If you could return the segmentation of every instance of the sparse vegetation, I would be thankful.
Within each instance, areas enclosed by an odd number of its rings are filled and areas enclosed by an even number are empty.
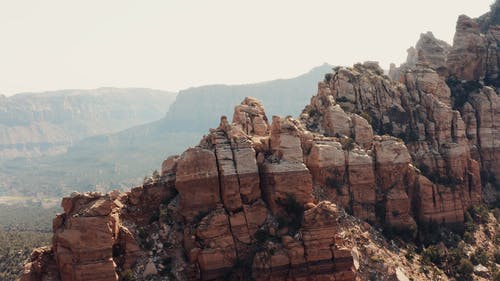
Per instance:
[[[136,281],[136,279],[132,270],[131,269],[127,269],[121,273],[121,281]]]
[[[342,97],[337,97],[335,100],[336,102],[341,103],[349,102],[348,98],[344,96],[340,96]]]
[[[345,149],[349,151],[353,150],[355,147],[355,143],[354,139],[350,138],[348,138],[344,144],[343,147],[343,149]]]
[[[422,256],[422,261],[427,264],[432,263],[433,263],[439,266],[441,264],[442,260],[442,258],[436,246],[432,245],[423,250],[421,254]]]
[[[22,271],[22,267],[24,263],[29,257],[33,249],[42,246],[50,245],[50,240],[52,236],[51,230],[51,224],[52,220],[59,208],[53,208],[45,209],[37,204],[31,206],[9,205],[0,205],[0,280],[16,280]]]
[[[326,179],[326,183],[327,187],[331,188],[336,190],[337,194],[338,195],[342,195],[342,191],[341,189],[344,184],[344,182],[337,179],[338,178],[331,177],[327,177]]]
[[[471,254],[470,259],[470,261],[475,265],[481,264],[485,266],[487,266],[489,263],[487,255],[484,249],[482,248],[478,248]]]
[[[467,279],[471,278],[471,276],[474,270],[473,263],[472,265],[471,261],[465,258],[462,258],[460,261],[459,265],[457,270],[461,277],[465,279]]]
[[[294,233],[300,228],[302,221],[303,217],[304,209],[303,205],[297,201],[293,195],[287,194],[286,198],[277,200],[278,205],[282,207],[286,215],[278,217],[278,221],[280,229],[287,227],[289,232],[290,233]]]
[[[366,112],[361,112],[360,115],[362,117],[370,124],[372,124],[373,121],[371,116]]]

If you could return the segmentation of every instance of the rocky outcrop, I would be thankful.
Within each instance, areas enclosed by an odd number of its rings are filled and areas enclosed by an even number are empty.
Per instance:
[[[412,216],[417,220],[426,221],[430,219],[453,224],[463,222],[463,212],[470,206],[479,202],[481,197],[481,185],[479,179],[478,164],[471,156],[465,130],[465,125],[459,112],[452,109],[450,90],[444,80],[433,70],[422,65],[416,67],[403,73],[401,79],[404,84],[388,79],[377,65],[372,63],[356,64],[353,68],[343,68],[332,74],[330,81],[320,82],[318,95],[312,98],[311,106],[306,108],[302,117],[310,129],[329,135],[333,133],[338,137],[346,137],[354,143],[362,144],[367,151],[353,149],[346,156],[347,164],[345,168],[334,168],[341,177],[329,177],[333,184],[341,187],[339,194],[349,190],[351,200],[346,199],[347,193],[340,202],[350,202],[354,214],[365,219],[382,221],[394,226],[400,226],[406,222],[406,226],[414,225],[413,219],[407,219]],[[397,148],[397,140],[374,138],[370,142],[368,137],[360,138],[366,135],[357,133],[351,116],[364,115],[379,134],[389,134],[401,138],[402,148]],[[419,177],[426,177],[441,187],[439,194],[449,194],[430,201],[421,198],[421,189],[430,189],[420,181]],[[350,177],[360,181],[361,187],[349,181]],[[336,128],[331,125],[336,120],[342,120]],[[342,191],[344,183],[351,188]],[[356,193],[362,200],[357,202]],[[347,178],[341,171],[347,171]],[[444,215],[449,211],[453,215]],[[413,162],[420,170],[415,169]],[[360,173],[356,173],[358,165]],[[417,213],[411,214],[410,209]]]
[[[422,34],[415,47],[410,48],[407,62],[397,69],[394,65],[389,74],[392,79],[403,83],[411,92],[416,90],[437,96],[439,100],[453,109],[459,111],[464,125],[458,124],[457,130],[461,131],[465,129],[465,135],[469,144],[471,157],[479,162],[482,176],[483,184],[487,190],[485,199],[489,202],[494,201],[494,186],[499,186],[500,182],[497,177],[499,171],[493,167],[498,167],[498,153],[500,146],[494,140],[499,133],[496,125],[498,121],[498,94],[496,88],[499,84],[498,40],[500,33],[500,24],[498,20],[500,11],[500,1],[491,5],[491,11],[478,18],[470,18],[464,15],[459,16],[456,27],[456,31],[453,42],[453,46],[449,46],[444,42],[433,37],[431,33]],[[418,134],[423,135],[421,129]]]
[[[453,42],[453,46],[451,50],[447,61],[447,65],[450,74],[460,80],[475,81],[484,79],[496,85],[499,71],[499,52],[497,49],[498,40],[500,33],[500,26],[493,24],[487,27],[486,30],[482,30],[480,24],[477,19],[472,19],[462,14],[457,21],[456,31]]]
[[[418,51],[418,62],[424,64],[428,64],[429,67],[439,72],[445,69],[446,65],[447,57],[450,51],[451,47],[448,43],[442,40],[436,39],[431,31],[426,33],[422,33],[419,40],[415,46]]]
[[[235,278],[251,274],[258,280],[282,277],[298,278],[335,276],[336,280],[354,280],[355,276],[350,249],[336,246],[336,227],[338,210],[335,204],[329,202],[313,203],[311,174],[304,163],[302,145],[306,132],[299,122],[290,118],[273,117],[273,122],[269,127],[262,105],[254,99],[248,98],[235,108],[234,122],[230,124],[223,116],[219,127],[210,131],[197,146],[164,161],[161,174],[126,193],[115,192],[104,195],[95,193],[77,194],[62,200],[64,212],[54,220],[54,237],[51,249],[45,249],[44,255],[34,255],[31,265],[27,266],[23,280],[40,280],[46,275],[37,265],[43,256],[52,257],[54,267],[49,272],[61,280],[117,280],[127,272],[143,277],[158,274],[165,271],[164,259],[169,260],[170,274],[182,280],[217,280],[230,277]]]
[[[391,67],[390,79],[375,62],[368,62],[349,68],[336,68],[319,83],[317,95],[313,96],[299,118],[273,116],[270,124],[260,101],[247,97],[235,108],[232,123],[223,115],[218,127],[209,131],[197,146],[164,160],[160,173],[126,193],[113,192],[105,195],[96,193],[76,194],[62,201],[64,212],[54,220],[53,247],[36,250],[26,267],[22,280],[115,280],[133,277],[143,280],[168,276],[168,280],[242,280],[249,277],[258,280],[355,280],[356,276],[392,280],[405,280],[407,269],[390,252],[396,247],[379,238],[375,241],[369,240],[376,234],[370,225],[348,216],[343,210],[375,226],[414,238],[419,228],[424,230],[434,223],[463,228],[464,211],[483,200],[482,183],[487,189],[498,180],[498,96],[492,82],[495,77],[494,58],[482,56],[481,47],[475,48],[468,40],[481,46],[490,39],[482,35],[481,41],[473,34],[495,31],[494,16],[477,20],[460,17],[453,48],[428,33],[422,34],[416,48],[410,49],[407,64],[400,68]],[[456,59],[464,57],[463,66],[457,67]],[[386,266],[377,253],[390,260]],[[417,279],[426,279],[416,272]],[[348,235],[358,233],[355,239]]]

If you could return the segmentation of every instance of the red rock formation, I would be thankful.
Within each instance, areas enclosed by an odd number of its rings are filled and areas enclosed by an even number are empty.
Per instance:
[[[355,275],[352,269],[353,263],[350,250],[337,246],[335,240],[337,229],[337,210],[335,205],[329,202],[322,202],[317,205],[312,204],[311,208],[305,211],[302,226],[299,230],[299,239],[288,236],[282,236],[282,245],[271,243],[266,244],[264,250],[257,252],[253,260],[253,277],[257,280],[269,280],[269,276],[274,280],[349,280],[354,280]]]
[[[498,73],[494,36],[499,28],[490,18],[472,19],[460,16],[453,48],[428,33],[422,34],[416,48],[410,49],[407,65],[398,69],[391,67],[391,77],[397,77],[398,82],[385,76],[377,63],[368,62],[349,68],[337,68],[318,84],[318,94],[313,96],[298,120],[274,116],[270,126],[261,102],[249,97],[235,108],[232,124],[223,116],[218,128],[210,130],[197,146],[164,161],[160,174],[125,193],[114,192],[104,195],[95,193],[77,194],[62,201],[64,212],[54,220],[53,247],[36,250],[26,266],[22,281],[59,280],[117,280],[129,273],[141,280],[150,275],[166,275],[179,280],[241,280],[245,275],[261,280],[355,280],[351,250],[352,242],[344,243],[345,234],[338,231],[338,205],[360,218],[388,229],[416,231],[417,225],[432,221],[460,226],[466,209],[482,200],[481,173],[487,189],[499,179],[498,95],[493,87]],[[445,80],[446,74],[455,77]]]
[[[419,189],[413,168],[409,166],[413,161],[423,169],[424,174],[443,185],[455,196],[447,197],[441,209],[432,208],[436,213],[451,211],[453,215],[444,217],[447,223],[463,222],[463,211],[473,204],[478,203],[481,197],[480,183],[476,180],[479,176],[475,161],[471,159],[468,142],[465,133],[465,126],[458,112],[451,109],[450,90],[442,78],[429,68],[418,67],[403,75],[404,86],[381,75],[381,70],[376,64],[371,63],[362,65],[355,65],[353,69],[340,69],[327,84],[320,83],[317,97],[312,98],[311,106],[305,110],[303,118],[307,124],[319,123],[318,130],[328,132],[332,120],[345,120],[342,124],[349,124],[348,119],[337,117],[332,119],[328,117],[334,107],[337,116],[348,116],[340,107],[348,111],[360,112],[372,121],[372,125],[381,133],[386,133],[401,137],[408,142],[408,151],[403,145],[404,155],[384,148],[388,141],[364,141],[364,148],[372,146],[376,156],[355,149],[345,158],[349,161],[344,170],[348,170],[348,179],[354,178],[356,182],[350,182],[350,192],[353,196],[350,203],[356,216],[373,221],[375,220],[375,207],[384,207],[386,218],[378,218],[394,226],[404,226],[409,227],[415,224],[410,215],[418,219],[426,217],[421,214],[410,214],[410,209],[429,211],[428,206],[419,205],[423,201],[412,199]],[[338,134],[354,137],[359,144],[358,136],[346,125],[345,129],[336,129]],[[404,186],[415,187],[410,190]],[[361,159],[367,159],[364,165]],[[376,170],[372,165],[376,162]],[[317,115],[311,117],[312,112]]]

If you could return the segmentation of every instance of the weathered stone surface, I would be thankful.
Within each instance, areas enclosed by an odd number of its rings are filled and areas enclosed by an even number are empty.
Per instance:
[[[476,80],[484,78],[486,74],[485,62],[487,51],[487,39],[480,34],[480,27],[477,21],[462,14],[458,19],[452,48],[448,57],[447,66],[451,74],[462,80]]]
[[[34,249],[27,264],[25,264],[23,273],[19,281],[37,281],[41,280],[46,281],[59,281],[60,279],[58,270],[56,262],[54,258],[52,250],[48,247],[44,247],[40,248]]]
[[[279,200],[284,200],[289,196],[295,198],[299,203],[304,204],[313,201],[312,196],[312,179],[308,169],[304,164],[294,163],[283,162],[279,163],[264,163],[262,170],[262,188],[264,199],[271,210],[275,214],[280,211]]]
[[[247,134],[250,135],[265,136],[268,132],[269,126],[267,118],[264,111],[264,108],[261,103],[256,98],[246,97],[243,102],[239,105],[235,107],[233,118],[233,122],[237,126],[241,126],[242,130]]]
[[[324,120],[321,116],[325,111],[314,105],[319,105],[328,108],[332,102],[331,96],[347,111],[362,112],[369,116],[376,131],[400,137],[407,142],[404,154],[398,154],[379,145],[374,145],[375,159],[382,161],[377,164],[378,173],[372,173],[373,169],[368,168],[372,157],[367,154],[365,168],[350,167],[350,161],[356,161],[363,152],[349,152],[348,163],[349,178],[359,178],[356,183],[350,182],[350,191],[353,195],[353,213],[366,219],[374,219],[372,214],[375,203],[385,205],[386,221],[400,224],[403,220],[394,218],[389,212],[408,218],[410,206],[417,204],[413,199],[414,190],[418,191],[414,179],[409,178],[412,162],[421,167],[425,175],[457,191],[455,195],[466,194],[459,207],[462,213],[481,196],[480,184],[471,178],[478,177],[470,152],[465,130],[466,126],[459,113],[451,108],[450,90],[442,78],[433,70],[420,65],[402,74],[403,85],[380,75],[381,71],[376,65],[370,63],[363,65],[359,64],[349,69],[339,69],[333,76],[328,85],[319,85],[318,96],[312,98],[311,108],[319,112],[318,117],[306,119],[306,123],[313,119],[320,123]],[[450,208],[449,212],[456,212],[459,208],[448,201],[442,208]],[[391,142],[385,141],[374,141],[371,145]],[[388,186],[399,190],[391,191],[388,199]],[[407,219],[407,226],[414,225],[412,219]],[[376,193],[378,198],[366,197]],[[403,187],[410,185],[410,189]]]
[[[420,38],[415,47],[418,53],[417,62],[423,64],[427,64],[431,68],[441,72],[445,71],[446,65],[447,57],[450,51],[451,47],[448,43],[442,40],[435,38],[432,32],[429,32],[420,34]],[[411,63],[407,62],[409,65]]]
[[[52,249],[37,250],[26,268],[22,280],[89,280],[117,280],[122,269],[133,268],[137,276],[162,274],[163,265],[152,255],[161,254],[170,258],[170,266],[181,280],[219,280],[223,278],[239,279],[246,274],[258,280],[355,280],[352,243],[344,240],[349,231],[338,232],[337,205],[358,217],[381,227],[415,230],[417,225],[433,222],[455,225],[463,223],[465,209],[482,201],[481,179],[490,190],[499,180],[499,99],[495,86],[498,70],[494,37],[499,29],[486,18],[478,20],[460,16],[453,48],[429,33],[423,34],[415,48],[410,48],[407,63],[398,69],[392,65],[389,79],[376,62],[368,62],[349,68],[337,68],[318,84],[318,94],[313,96],[298,120],[275,116],[269,126],[262,103],[249,97],[235,108],[232,124],[223,116],[218,128],[210,130],[199,145],[163,162],[161,176],[124,194],[116,192],[105,195],[96,193],[76,194],[62,200],[64,212],[53,220],[54,238]],[[150,247],[147,251],[136,243],[136,233]],[[406,276],[394,268],[385,270],[393,276]],[[369,235],[369,224],[365,223],[363,235]],[[362,249],[368,254],[370,246]],[[295,208],[287,208],[287,201]]]
[[[354,280],[355,276],[353,265],[353,260],[350,251],[337,246],[335,243],[335,236],[337,232],[337,208],[334,204],[324,201],[305,211],[302,226],[299,231],[302,237],[302,241],[296,239],[288,235],[282,236],[282,245],[266,244],[267,250],[257,253],[253,260],[253,277],[257,280],[301,280]],[[272,254],[268,253],[272,250]]]
[[[189,220],[193,218],[201,211],[207,211],[214,208],[220,201],[219,181],[218,170],[215,155],[213,151],[201,148],[190,148],[183,153],[178,161],[175,186],[179,193],[181,214]]]

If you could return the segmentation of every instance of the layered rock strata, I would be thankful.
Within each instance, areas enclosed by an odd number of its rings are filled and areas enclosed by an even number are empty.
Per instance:
[[[161,175],[126,193],[113,192],[105,195],[96,193],[76,194],[63,200],[64,213],[54,219],[54,240],[51,248],[41,250],[26,267],[22,280],[43,280],[49,277],[53,280],[119,280],[127,272],[134,272],[144,276],[166,274],[164,266],[155,256],[160,256],[169,261],[170,276],[182,280],[239,280],[252,275],[257,280],[290,278],[298,280],[324,280],[333,276],[338,280],[354,280],[355,276],[350,248],[339,247],[341,241],[336,238],[337,206],[327,201],[316,204],[312,194],[312,175],[303,160],[302,144],[305,132],[298,121],[288,118],[273,117],[273,123],[269,125],[261,104],[255,99],[248,98],[235,108],[234,122],[230,124],[224,116],[218,128],[210,131],[196,147],[188,149],[182,155],[169,157],[162,165]],[[147,266],[138,267],[141,263]]]

